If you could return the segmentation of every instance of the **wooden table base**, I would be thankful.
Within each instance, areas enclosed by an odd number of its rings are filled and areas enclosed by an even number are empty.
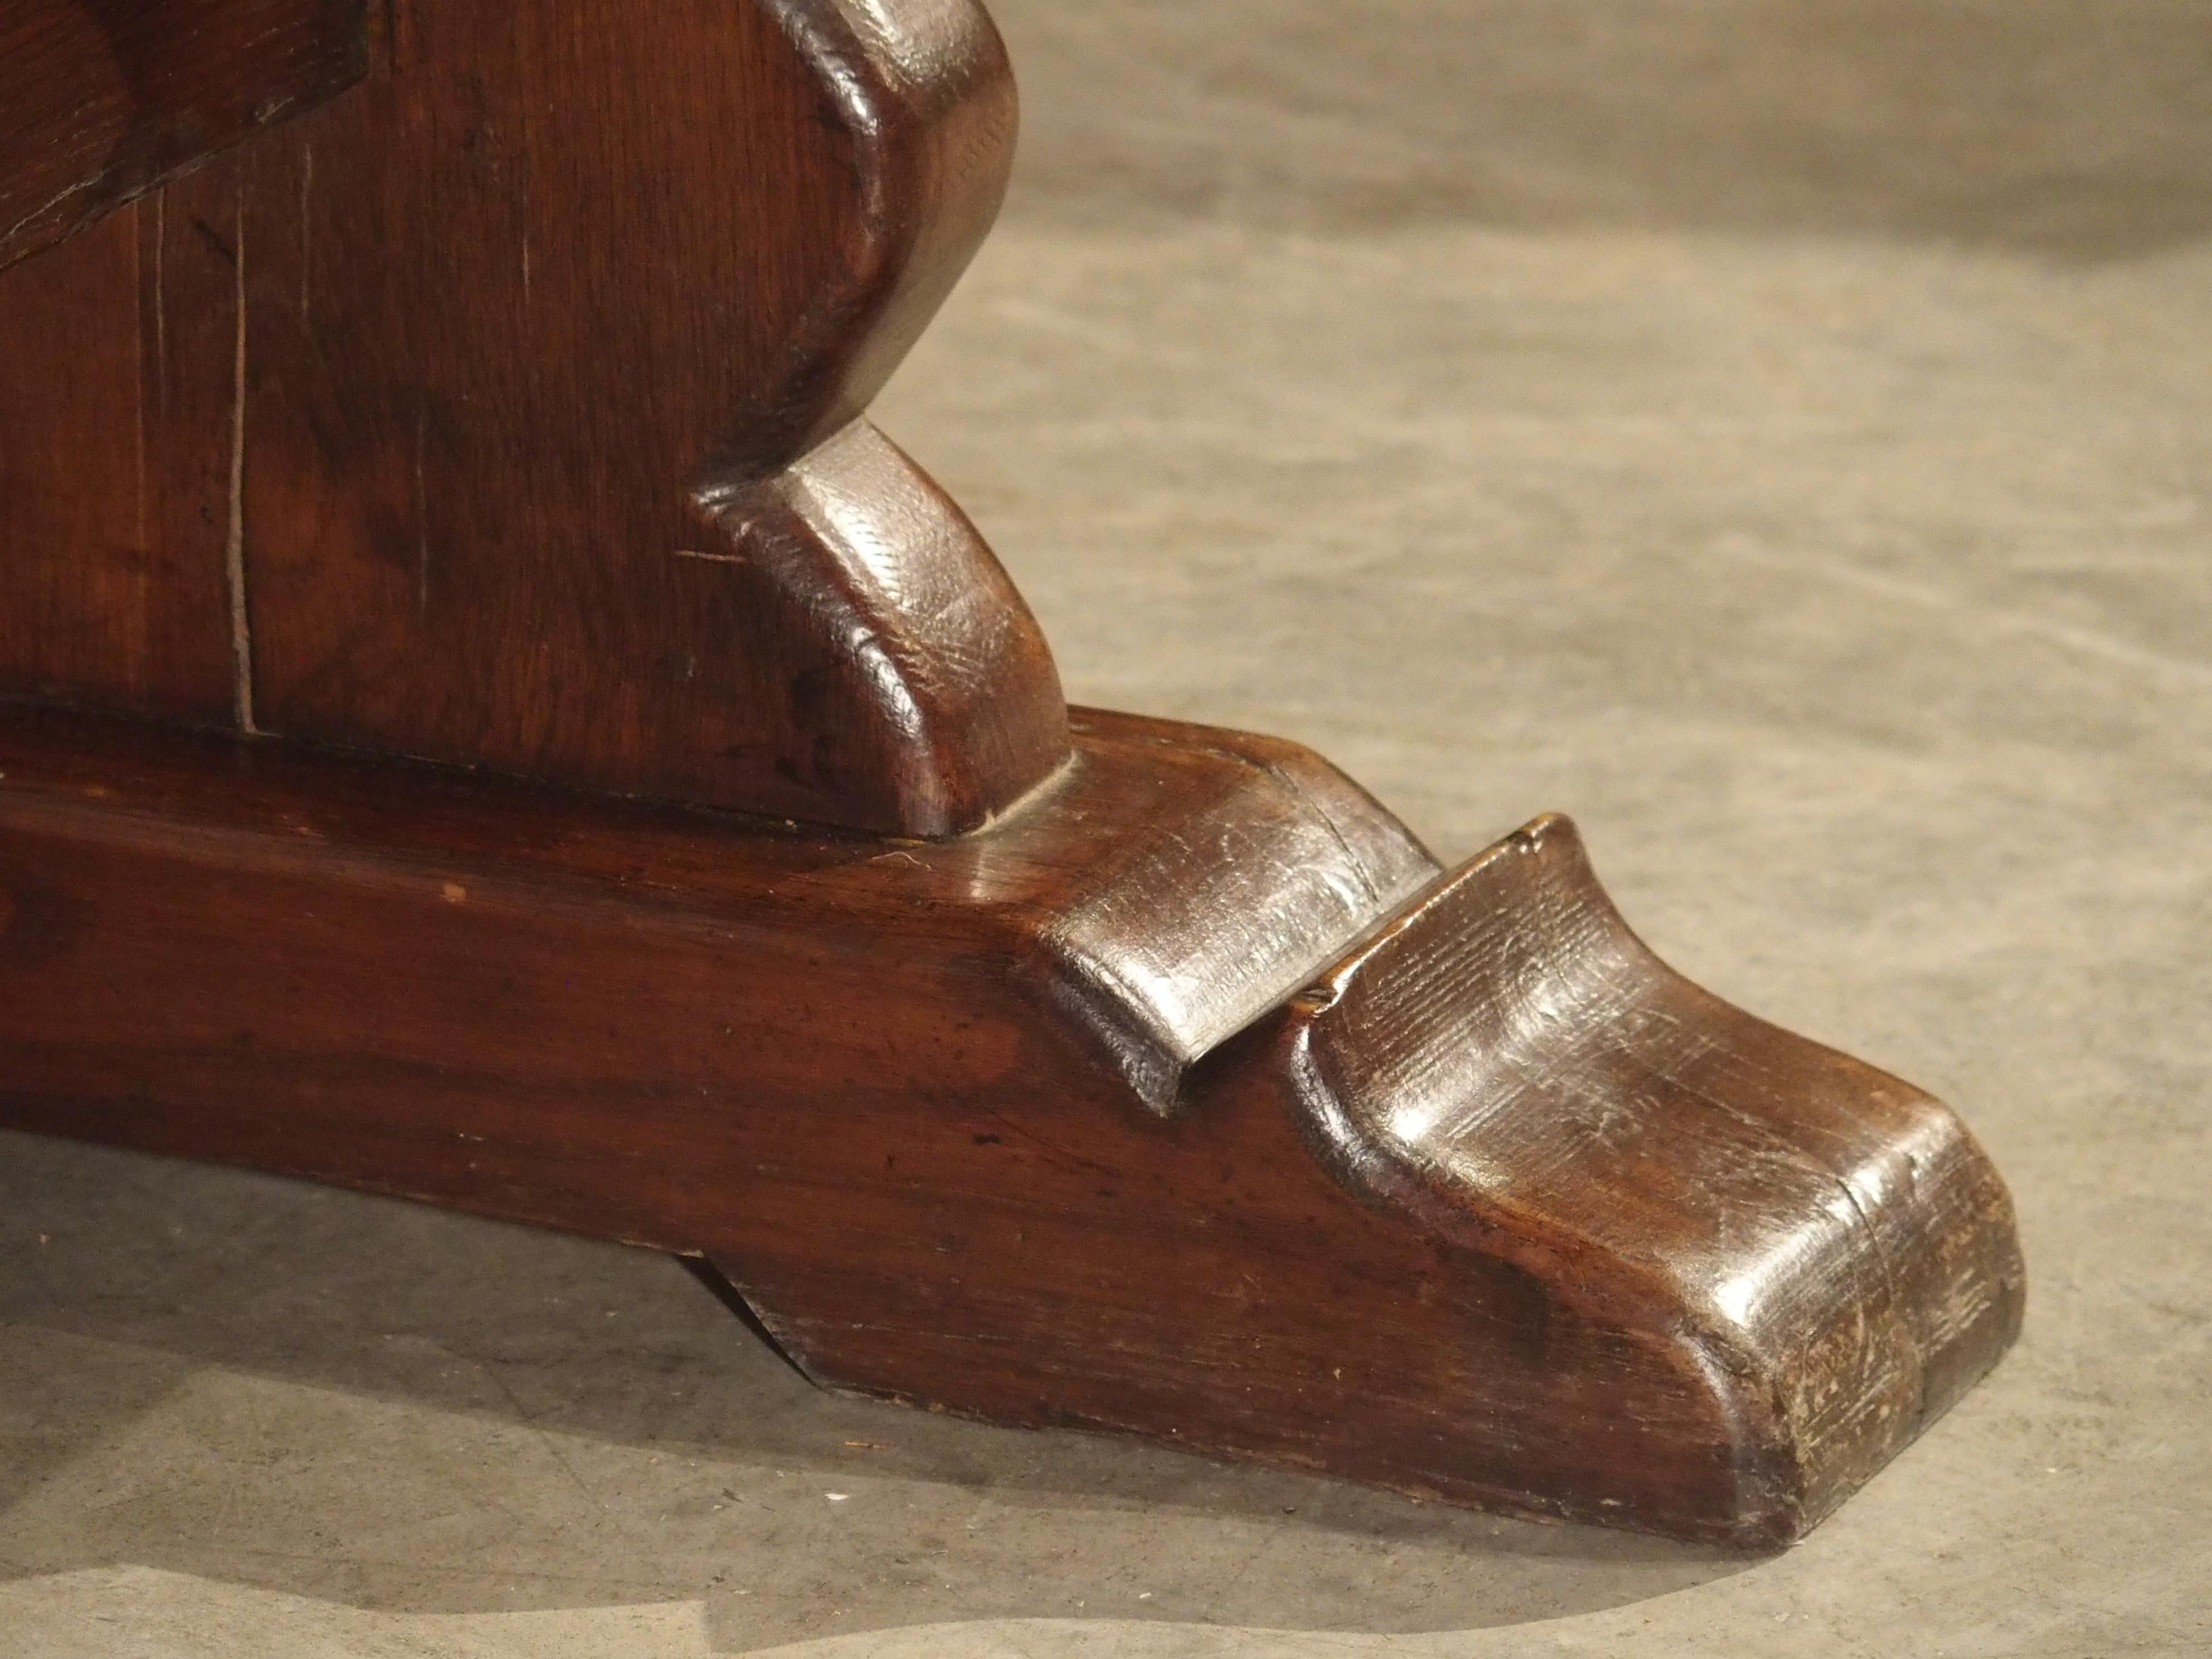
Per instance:
[[[21,707],[0,710],[0,1121],[15,1127],[251,1165],[709,1258],[801,1367],[821,1382],[1010,1423],[1107,1428],[1501,1509],[1763,1546],[1795,1539],[1893,1455],[1992,1363],[2017,1329],[2023,1281],[2005,1189],[1955,1117],[1911,1086],[1717,1001],[1660,964],[1620,921],[1563,819],[1543,819],[1448,875],[1374,802],[1316,757],[1273,740],[1079,710],[1070,763],[984,831],[936,842],[844,834]]]

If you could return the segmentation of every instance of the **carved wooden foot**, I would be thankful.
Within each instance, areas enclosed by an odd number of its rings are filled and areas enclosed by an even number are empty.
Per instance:
[[[1759,1544],[1792,1539],[1865,1479],[1993,1362],[2018,1324],[2022,1277],[2004,1189],[1956,1120],[1907,1085],[1719,1004],[1656,962],[1612,911],[1564,820],[1543,820],[1448,877],[1394,818],[1321,760],[1281,742],[1066,708],[1046,642],[972,523],[864,414],[988,228],[1011,165],[1014,90],[997,33],[969,0],[261,0],[17,1],[1,20],[0,184],[0,1121],[395,1193],[708,1257],[818,1379],[1009,1422],[1103,1427],[1505,1509]]]
[[[1996,1358],[2018,1323],[2021,1278],[2005,1191],[1956,1118],[1907,1085],[1735,1011],[1670,973],[1620,922],[1564,819],[1541,820],[1449,876],[1340,774],[1291,744],[1115,715],[1078,714],[1073,763],[989,833],[939,843],[854,837],[552,793],[404,764],[337,760],[18,711],[0,725],[0,1120],[13,1126],[237,1162],[709,1256],[804,1370],[823,1382],[1012,1423],[1103,1427],[1500,1508],[1753,1544],[1793,1539],[1881,1466]]]

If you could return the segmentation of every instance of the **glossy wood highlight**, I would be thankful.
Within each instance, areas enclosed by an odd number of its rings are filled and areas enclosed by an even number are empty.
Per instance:
[[[877,6],[850,0],[529,0],[514,7],[393,5],[377,15],[382,73],[140,207],[137,221],[0,276],[0,428],[7,489],[0,688],[634,793],[908,835],[952,835],[1009,808],[1066,759],[1066,712],[1048,647],[973,525],[860,414],[939,306],[995,216],[1012,152],[1015,94],[998,35],[973,3]],[[158,20],[182,76],[198,35]]]
[[[1504,1509],[1760,1546],[1797,1537],[1905,1443],[1999,1355],[2018,1326],[2021,1279],[2005,1192],[1956,1118],[1917,1090],[1721,1004],[1663,969],[1620,924],[1562,822],[1544,821],[1448,878],[1373,801],[1304,750],[1242,735],[1086,714],[1068,773],[989,833],[935,843],[843,837],[509,787],[450,773],[169,738],[21,713],[0,726],[0,1122],[286,1171],[708,1256],[818,1381],[1011,1423],[1106,1428]]]
[[[939,304],[995,215],[1012,151],[1015,96],[999,37],[973,4],[872,7],[852,1],[526,0],[520,5],[404,7],[392,75],[253,154],[247,187],[246,556],[258,718],[264,729],[635,793],[916,835],[969,829],[1042,781],[1066,753],[1064,708],[1044,641],[979,538],[920,472],[854,422]],[[835,482],[864,459],[872,470],[864,497]],[[937,609],[900,615],[908,588]],[[808,508],[846,502],[836,524]]]
[[[1011,1423],[1106,1428],[1508,1510],[1761,1546],[1800,1536],[1993,1364],[2019,1325],[2023,1277],[2005,1189],[1956,1118],[1918,1090],[1720,1003],[1657,962],[1613,912],[1565,821],[1544,818],[1449,875],[1393,817],[1317,756],[1276,740],[1067,708],[1036,624],[967,518],[863,412],[988,227],[1006,180],[1015,106],[1001,46],[972,0],[394,0],[375,14],[376,75],[0,276],[0,1122],[337,1182],[704,1257],[818,1381]],[[197,733],[66,710],[75,702],[216,728]],[[157,5],[177,66],[205,43]]]
[[[238,178],[227,156],[0,276],[0,693],[30,694],[212,724],[235,720],[246,686],[233,642],[235,590],[227,564],[235,532]]]

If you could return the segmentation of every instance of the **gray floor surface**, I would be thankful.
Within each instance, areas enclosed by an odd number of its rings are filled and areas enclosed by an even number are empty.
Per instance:
[[[1718,0],[1004,1],[1029,109],[1023,171],[1000,230],[878,412],[980,520],[1048,625],[1075,698],[1294,735],[1345,764],[1451,857],[1550,807],[1574,813],[1623,909],[1666,956],[1723,995],[1917,1079],[1960,1107],[2013,1184],[2032,1273],[2027,1334],[1995,1376],[1801,1547],[1767,1559],[1509,1521],[1086,1437],[1009,1433],[811,1393],[671,1261],[350,1195],[15,1137],[0,1139],[0,1654],[687,1656],[805,1644],[821,1656],[2023,1656],[2212,1654],[2212,31],[2201,0],[1842,0],[1823,7]]]

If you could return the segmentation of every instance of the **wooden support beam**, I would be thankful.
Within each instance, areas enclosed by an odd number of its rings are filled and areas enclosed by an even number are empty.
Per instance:
[[[1012,162],[1017,100],[1001,40],[980,6],[818,0],[537,0],[392,4],[380,21],[391,71],[238,152],[216,201],[197,179],[151,202],[140,229],[0,275],[0,488],[17,502],[0,522],[0,689],[494,768],[509,774],[895,833],[949,836],[1003,811],[1067,758],[1066,704],[1043,635],[970,520],[864,413],[958,277],[995,216]],[[113,159],[103,121],[145,125],[126,155],[169,154],[174,132],[235,137],[209,100],[260,86],[249,115],[299,109],[307,94],[252,80],[257,66],[335,86],[362,69],[360,0],[165,0],[144,9],[39,0],[0,25],[0,90],[27,97],[19,132],[0,95],[0,155],[29,201],[24,234],[161,171]],[[108,104],[77,95],[105,66],[132,64]]]
[[[1074,766],[1052,787],[988,833],[943,842],[876,840],[532,790],[417,766],[335,759],[17,711],[0,727],[0,1124],[264,1168],[709,1257],[804,1369],[823,1382],[1018,1424],[1099,1427],[1494,1507],[1759,1546],[1794,1539],[1879,1468],[1994,1361],[2018,1327],[2021,1274],[2005,1189],[1955,1117],[1908,1085],[1731,1009],[1670,973],[1620,922],[1562,820],[1540,822],[1449,877],[1354,785],[1291,744],[1115,715],[1080,715]]]
[[[368,58],[359,0],[22,0],[0,17],[0,259],[45,246],[0,283],[0,1123],[331,1181],[708,1258],[817,1380],[1017,1424],[1080,1424],[1503,1508],[1757,1545],[1799,1536],[1959,1396],[2017,1329],[2021,1273],[2005,1189],[1955,1117],[1910,1085],[1721,1004],[1658,963],[1613,912],[1564,820],[1543,819],[1449,874],[1371,798],[1294,744],[1066,708],[1044,639],[972,523],[864,414],[988,228],[1007,178],[1016,106],[1001,42],[973,0],[392,0],[377,21],[386,72],[58,249],[47,245],[151,182],[358,79]],[[217,735],[68,712],[76,702],[233,732]]]

